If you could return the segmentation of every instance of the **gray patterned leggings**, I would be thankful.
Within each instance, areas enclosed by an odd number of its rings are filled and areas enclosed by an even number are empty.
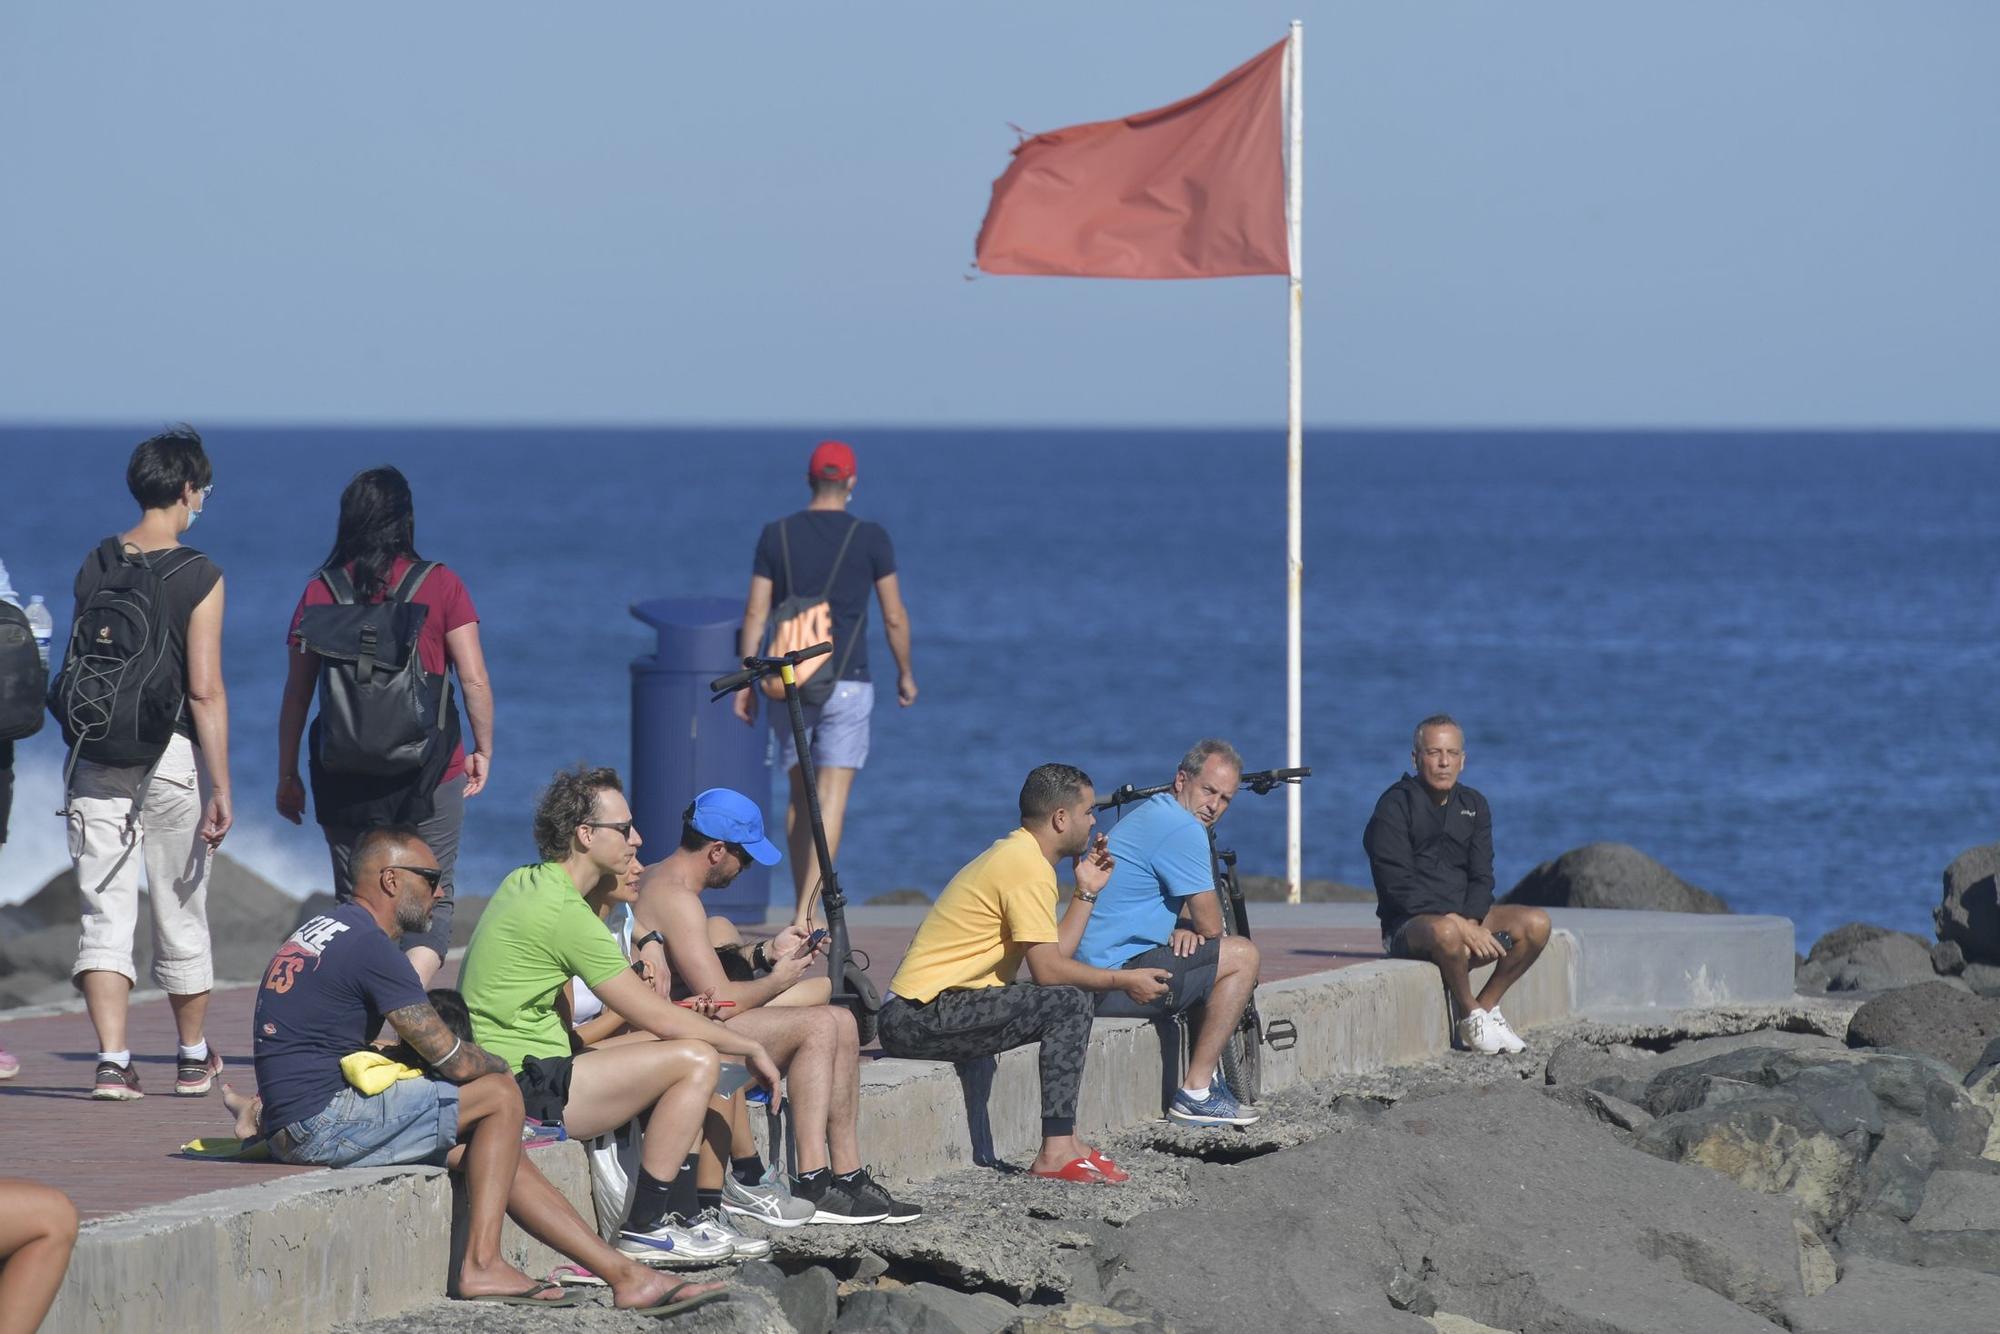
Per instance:
[[[1043,1136],[1059,1136],[1074,1133],[1077,1102],[1094,1012],[1093,997],[1076,987],[1018,983],[997,987],[943,992],[924,1005],[891,996],[879,1012],[879,1037],[884,1052],[893,1057],[960,1062],[975,1060],[1038,1041]]]

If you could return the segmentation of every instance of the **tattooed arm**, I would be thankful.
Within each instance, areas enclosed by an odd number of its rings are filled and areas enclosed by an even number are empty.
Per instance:
[[[505,1061],[470,1042],[456,1037],[429,1003],[419,1003],[390,1011],[385,1017],[407,1044],[418,1054],[437,1077],[453,1084],[463,1084],[488,1074],[511,1074],[510,1068]]]

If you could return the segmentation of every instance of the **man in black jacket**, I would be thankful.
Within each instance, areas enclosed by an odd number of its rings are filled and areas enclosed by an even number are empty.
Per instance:
[[[1459,1014],[1458,1037],[1468,1049],[1486,1054],[1522,1051],[1525,1046],[1497,1007],[1507,990],[1526,972],[1547,944],[1551,921],[1543,909],[1493,903],[1491,808],[1482,794],[1457,782],[1466,758],[1462,728],[1446,714],[1427,717],[1415,730],[1412,759],[1416,775],[1407,775],[1381,795],[1363,838],[1376,889],[1385,950],[1390,957],[1431,961],[1439,968]],[[1499,961],[1477,996],[1472,992],[1471,968]]]

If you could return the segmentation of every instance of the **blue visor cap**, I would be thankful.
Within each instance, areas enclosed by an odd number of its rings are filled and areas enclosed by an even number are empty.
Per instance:
[[[777,865],[781,860],[780,849],[766,838],[761,811],[749,797],[728,788],[711,788],[699,794],[683,817],[695,830],[708,837],[742,846],[757,863],[766,866]]]

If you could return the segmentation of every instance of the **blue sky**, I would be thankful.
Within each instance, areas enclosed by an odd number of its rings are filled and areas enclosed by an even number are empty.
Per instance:
[[[857,5],[463,4],[413,6],[12,5],[0,19],[0,420],[1183,424],[1281,422],[1285,366],[1282,280],[1136,283],[965,277],[975,231],[1014,134],[1140,110],[1190,93],[1280,36],[1289,17],[1307,20],[1307,413],[1313,425],[1930,425],[2000,424],[2000,257],[1998,6],[1978,3],[1477,3]]]

